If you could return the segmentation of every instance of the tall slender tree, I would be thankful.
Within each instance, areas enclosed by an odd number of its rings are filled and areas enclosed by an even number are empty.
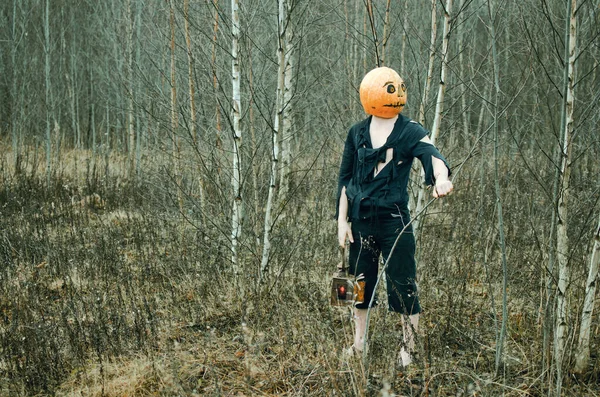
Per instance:
[[[265,216],[264,225],[263,250],[260,271],[260,280],[264,278],[268,263],[271,246],[271,234],[274,223],[272,217],[273,204],[275,199],[279,156],[279,133],[282,129],[284,108],[285,73],[286,65],[285,46],[286,12],[286,0],[278,0],[278,43],[277,52],[278,66],[277,79],[276,104],[274,120],[272,132],[272,145],[271,172]]]
[[[11,77],[10,100],[10,116],[13,161],[13,166],[16,173],[19,173],[20,169],[20,138],[17,126],[17,112],[19,108],[17,97],[18,93],[17,86],[17,73],[18,69],[17,64],[17,55],[20,42],[23,36],[17,38],[17,17],[18,7],[17,9],[18,0],[13,0],[13,6],[11,24],[11,47],[10,51],[11,57]]]
[[[133,176],[135,172],[135,137],[134,102],[134,80],[133,71],[134,63],[133,34],[133,27],[134,23],[133,12],[131,4],[131,0],[127,0],[126,5],[126,13],[127,17],[126,30],[126,54],[127,60],[126,64],[127,72],[127,89],[128,93],[127,98],[127,133],[128,139],[127,144],[127,148],[129,156],[129,171]]]
[[[51,115],[52,111],[51,92],[50,55],[51,51],[49,14],[50,12],[50,0],[46,0],[45,4],[44,23],[44,42],[45,76],[45,102],[46,124],[46,170],[47,186],[50,187],[51,181],[51,171],[52,173],[51,163],[52,155],[51,150],[52,146],[51,137]]]
[[[426,78],[419,108],[419,123],[425,126],[425,116],[427,103],[433,75],[433,71],[436,52],[435,43],[436,45],[437,31],[437,0],[431,0],[431,30],[429,52],[429,58]]]
[[[170,72],[171,96],[170,107],[172,151],[173,165],[173,171],[177,192],[177,200],[180,214],[183,214],[184,201],[183,197],[182,174],[180,160],[180,154],[181,150],[179,140],[178,131],[178,123],[179,123],[177,107],[177,90],[176,67],[176,56],[175,52],[176,46],[176,34],[175,9],[174,0],[169,0],[170,49]]]
[[[594,236],[594,241],[592,251],[590,257],[590,262],[586,286],[584,302],[582,312],[580,329],[575,356],[574,372],[583,373],[588,367],[590,356],[590,346],[591,328],[594,308],[596,288],[596,284],[598,280],[598,276],[600,260],[600,218]]]
[[[193,53],[192,40],[190,30],[189,0],[184,0],[184,25],[188,63],[188,91],[190,107],[189,111],[190,113],[190,133],[194,148],[196,151],[198,148],[198,143],[196,113],[196,99],[194,77],[195,61]],[[198,177],[197,177],[200,200],[200,213],[202,218],[205,211],[205,204],[204,181],[201,175],[201,170],[198,170]]]
[[[431,143],[435,144],[440,128],[444,104],[447,73],[448,48],[449,44],[451,12],[453,0],[446,0],[444,11],[444,19],[442,45],[440,64],[440,81],[438,87],[438,93],[436,102],[436,106],[433,125],[430,132]],[[422,210],[425,203],[426,190],[423,185],[419,190],[416,207],[416,213],[419,214]],[[413,225],[415,234],[418,232],[420,224],[420,218],[415,218]],[[435,23],[435,15],[432,15],[432,31],[436,30]],[[431,61],[433,58],[430,56],[430,71],[433,67]],[[430,55],[435,55],[434,48],[432,47]],[[435,36],[432,32],[432,44],[435,40]],[[433,9],[432,13],[435,13],[435,5],[432,4]],[[427,80],[431,82],[431,76],[428,75]],[[429,91],[428,83],[426,83],[426,91]],[[424,109],[423,111],[423,121],[424,119]],[[424,106],[422,101],[421,106]]]
[[[291,15],[294,3],[290,0],[285,0],[284,8],[285,12],[285,17],[282,29],[284,37],[283,45],[284,51],[284,75],[282,111],[281,140],[281,168],[278,197],[285,200],[288,195],[289,189],[291,171],[292,143],[294,137],[292,117],[293,119],[293,106],[292,102],[294,93],[295,55],[294,36]]]
[[[556,383],[556,395],[561,396],[563,369],[566,360],[565,351],[567,336],[569,331],[568,316],[568,292],[571,276],[571,270],[569,262],[569,254],[570,250],[567,227],[568,215],[568,200],[570,192],[571,156],[571,142],[574,126],[574,98],[577,31],[577,0],[568,0],[566,12],[564,67],[564,78],[562,110],[561,141],[560,179],[559,183],[557,236],[556,247],[558,267],[557,296],[555,338],[555,362],[557,374]]]
[[[493,113],[494,171],[494,185],[498,232],[499,244],[501,252],[502,272],[503,276],[502,280],[502,320],[499,332],[497,334],[496,345],[495,368],[496,374],[499,375],[502,363],[508,315],[507,308],[507,272],[506,249],[504,226],[503,205],[500,181],[499,148],[500,144],[499,139],[499,99],[501,91],[500,86],[500,67],[498,59],[496,23],[497,17],[497,13],[495,14],[491,0],[487,0],[487,4],[492,51],[492,60],[494,80]]]
[[[232,36],[231,59],[232,102],[231,100],[233,146],[232,151],[233,161],[232,185],[233,201],[232,206],[231,259],[235,276],[238,281],[241,273],[241,267],[239,261],[239,257],[238,246],[242,231],[243,200],[241,186],[241,155],[242,133],[240,125],[241,114],[240,71],[239,47],[240,33],[239,4],[239,0],[231,0],[231,30]]]
[[[218,0],[212,0],[212,6],[214,9],[213,33],[211,47],[211,65],[213,85],[213,92],[216,99],[219,91],[219,83],[217,71],[217,43],[219,28],[219,5]],[[221,109],[218,99],[215,103],[215,129],[216,133],[215,142],[217,148],[221,148],[222,144],[221,129]]]

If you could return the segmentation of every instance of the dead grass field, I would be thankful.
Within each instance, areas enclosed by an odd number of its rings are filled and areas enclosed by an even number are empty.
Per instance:
[[[494,374],[495,330],[493,310],[499,315],[500,280],[489,235],[474,236],[468,206],[460,201],[469,191],[464,186],[447,202],[431,208],[430,226],[420,244],[419,271],[423,313],[416,368],[407,374],[395,365],[401,337],[398,318],[381,305],[372,312],[370,352],[366,360],[344,360],[341,353],[353,337],[350,311],[328,306],[329,277],[336,264],[335,222],[331,221],[330,195],[321,188],[329,177],[325,174],[307,180],[274,234],[275,247],[270,276],[264,286],[256,287],[260,251],[251,221],[261,216],[249,213],[241,259],[246,272],[241,282],[244,295],[233,281],[229,261],[227,203],[215,203],[207,209],[211,220],[200,223],[193,189],[186,193],[186,217],[178,213],[170,178],[149,166],[142,181],[132,181],[118,165],[126,162],[115,157],[106,181],[105,166],[99,159],[94,172],[87,153],[69,154],[48,190],[43,173],[30,166],[17,177],[11,169],[10,155],[4,158],[0,174],[0,395],[31,396],[510,396],[546,396],[549,374],[541,374],[541,339],[538,267],[528,259],[536,256],[526,233],[514,233],[510,245],[521,254],[513,254],[509,300],[510,320],[504,368],[499,377]],[[600,396],[597,348],[600,333],[596,321],[592,368],[585,379],[567,378],[565,396]],[[490,284],[478,252],[489,244]],[[496,308],[491,308],[490,293],[496,296]]]

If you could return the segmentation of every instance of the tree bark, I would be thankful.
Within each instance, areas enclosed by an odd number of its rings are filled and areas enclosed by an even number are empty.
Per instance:
[[[169,0],[170,30],[170,56],[171,60],[170,69],[171,91],[171,133],[172,145],[173,167],[177,192],[177,200],[180,214],[183,214],[184,208],[184,203],[182,191],[182,181],[181,168],[179,160],[180,154],[180,148],[178,135],[177,131],[178,127],[177,102],[177,84],[176,77],[175,36],[175,19],[174,0]]]
[[[458,35],[458,46],[459,52],[458,56],[460,80],[466,87],[466,78],[470,75],[464,61],[464,47],[465,27],[461,26]],[[469,138],[469,119],[467,109],[466,95],[467,89],[465,86],[464,92],[461,97],[463,130],[462,133],[461,142],[467,143],[471,141]],[[459,12],[463,12],[464,0],[460,0],[459,7]],[[452,149],[456,147],[456,142],[458,137],[454,134],[453,144],[451,145]]]
[[[382,48],[381,55],[381,66],[385,65],[389,38],[391,35],[389,34],[390,14],[390,10],[391,0],[387,0],[386,5],[383,32]]]
[[[272,213],[276,187],[278,163],[279,159],[279,141],[278,136],[283,124],[284,103],[285,73],[286,66],[285,61],[285,27],[286,21],[285,14],[285,0],[278,0],[278,46],[277,51],[278,67],[277,80],[276,103],[275,115],[272,132],[272,145],[271,174],[265,213],[263,243],[263,250],[260,269],[260,281],[264,280],[267,269],[271,247],[271,242],[270,237],[273,226]]]
[[[434,145],[439,133],[443,109],[446,82],[448,51],[448,47],[450,28],[450,16],[453,0],[446,0],[444,19],[441,60],[440,79],[438,87],[438,93],[434,121],[430,134],[430,139]],[[416,209],[416,214],[419,214],[423,208],[426,194],[427,192],[425,186],[421,186],[418,195]],[[415,236],[418,232],[422,217],[414,220],[413,225]],[[432,33],[432,42],[431,55],[434,55],[434,49],[433,45],[435,38]],[[435,17],[432,15],[432,32],[434,29]],[[428,74],[426,87],[431,80],[431,76]],[[432,58],[430,58],[430,71],[434,70],[431,62]],[[421,177],[423,178],[425,172],[421,171]]]
[[[371,29],[371,34],[372,34],[375,52],[375,66],[382,66],[381,61],[381,56],[379,50],[379,42],[377,32],[375,25],[375,20],[373,7],[372,0],[366,0],[366,9]]]
[[[213,0],[214,13],[213,34],[212,40],[211,63],[213,82],[213,92],[216,99],[219,91],[219,83],[217,74],[216,59],[217,42],[219,26],[219,11],[218,0]],[[221,111],[218,99],[215,102],[215,128],[216,134],[215,139],[217,149],[222,147],[221,126]]]
[[[568,220],[568,201],[570,190],[570,154],[572,145],[570,143],[574,125],[573,115],[574,105],[574,94],[576,47],[576,35],[577,31],[576,20],[577,0],[567,0],[565,39],[565,50],[564,89],[562,115],[563,124],[561,128],[562,132],[561,147],[560,178],[560,185],[558,201],[558,214],[556,250],[559,274],[558,278],[555,335],[555,362],[557,374],[556,381],[556,395],[561,396],[563,372],[563,366],[566,362],[565,350],[569,328],[568,309],[568,290],[570,282],[571,270],[569,264],[569,245],[567,224]]]
[[[197,146],[196,118],[195,95],[195,91],[193,75],[194,71],[194,59],[192,49],[192,44],[189,26],[189,0],[184,0],[184,24],[186,43],[188,62],[188,85],[190,105],[190,131],[194,146]]]
[[[575,356],[575,360],[574,371],[578,373],[584,373],[588,367],[590,356],[590,336],[596,289],[596,283],[598,279],[598,271],[600,260],[600,218],[594,237],[594,242],[590,259],[590,263],[583,306],[579,336]]]
[[[236,281],[238,281],[241,274],[241,269],[238,258],[238,247],[242,229],[242,216],[243,204],[241,188],[241,148],[242,132],[240,127],[241,109],[240,80],[239,43],[240,31],[239,8],[239,0],[232,0],[231,6],[232,42],[231,54],[232,58],[232,109],[233,131],[233,146],[232,150],[233,160],[232,187],[233,198],[232,219],[231,248],[232,255],[231,260]]]
[[[16,57],[18,49],[19,40],[17,40],[16,24],[17,16],[17,0],[13,0],[13,11],[11,27],[11,64],[12,68],[11,75],[10,101],[11,111],[11,136],[12,144],[13,164],[15,175],[20,173],[20,138],[17,127],[17,109],[19,108],[17,98],[17,72]]]
[[[291,5],[289,0],[284,1],[285,18],[283,22],[283,31],[284,69],[284,76],[282,106],[281,111],[282,117],[281,134],[281,171],[278,196],[280,200],[284,200],[288,196],[290,179],[291,167],[293,133],[292,128],[292,101],[294,90],[295,54],[293,43],[293,32],[290,18],[291,10]]]
[[[410,0],[405,0],[404,3],[403,20],[402,27],[401,44],[400,67],[400,74],[401,76],[406,74],[405,62],[406,56],[406,44],[407,40],[408,20],[408,1]]]
[[[184,0],[184,24],[188,62],[188,90],[190,105],[190,132],[195,151],[198,149],[198,144],[196,114],[195,89],[194,80],[194,67],[195,67],[192,49],[192,42],[190,33],[189,12],[189,0]],[[197,172],[197,177],[200,201],[200,215],[202,218],[205,211],[204,182],[200,168]]]
[[[52,170],[51,165],[51,121],[50,123],[51,115],[51,90],[50,83],[51,79],[50,72],[50,26],[49,24],[50,0],[46,0],[45,4],[44,23],[44,36],[45,40],[44,42],[45,64],[45,95],[46,117],[46,171],[47,187],[50,188]]]
[[[128,142],[127,147],[129,158],[130,166],[129,170],[132,176],[135,171],[135,139],[133,90],[134,90],[133,73],[133,13],[131,5],[131,0],[127,0],[126,6],[127,18],[126,32],[127,54],[127,87],[128,91],[127,120]]]
[[[431,13],[431,26],[430,49],[428,66],[426,79],[423,93],[420,104],[419,113],[419,123],[425,126],[425,109],[431,85],[433,75],[433,71],[435,55],[435,45],[437,34],[437,9],[436,5],[438,0],[432,0],[431,5],[432,10]]]
[[[496,375],[500,375],[508,317],[507,306],[507,268],[503,213],[502,198],[500,183],[499,154],[499,97],[500,93],[499,70],[500,66],[498,61],[497,42],[495,23],[496,16],[493,11],[491,0],[487,1],[492,48],[494,83],[494,118],[493,122],[494,126],[494,182],[496,201],[499,243],[501,252],[502,270],[502,320],[496,342],[495,369]]]

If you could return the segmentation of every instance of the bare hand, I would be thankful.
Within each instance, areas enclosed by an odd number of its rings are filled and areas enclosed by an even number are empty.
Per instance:
[[[340,247],[345,247],[346,240],[348,237],[348,240],[352,243],[354,242],[351,228],[350,224],[346,221],[345,220],[343,221],[338,221],[338,242]]]
[[[437,198],[445,196],[449,194],[453,191],[453,185],[451,181],[447,179],[437,179],[433,191],[433,197]]]

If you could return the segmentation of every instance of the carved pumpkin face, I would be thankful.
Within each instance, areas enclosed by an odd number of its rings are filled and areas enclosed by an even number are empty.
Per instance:
[[[406,86],[403,79],[392,69],[385,67],[379,67],[372,70],[365,75],[360,85],[360,99],[366,113],[375,116],[383,118],[393,118],[401,112],[406,104],[407,94]]]

